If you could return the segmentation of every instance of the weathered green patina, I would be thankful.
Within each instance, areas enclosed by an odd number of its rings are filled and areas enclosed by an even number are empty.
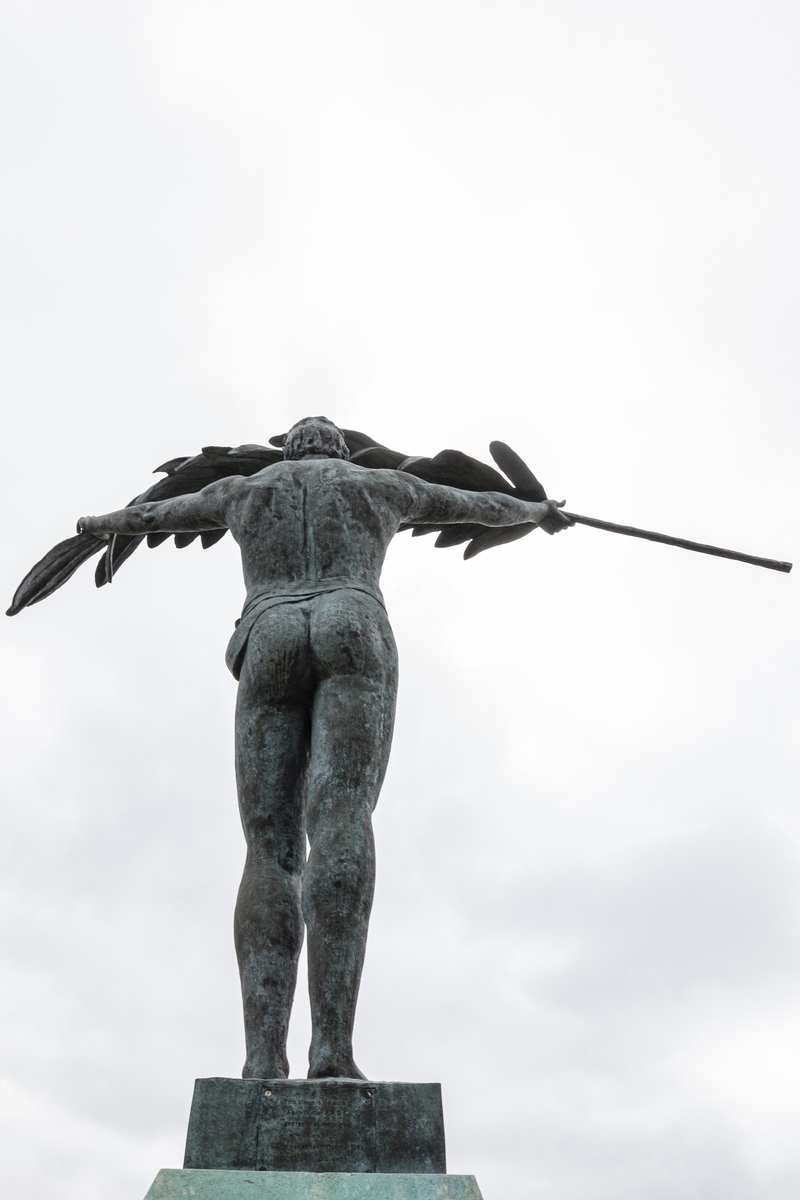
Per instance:
[[[372,819],[390,753],[397,685],[397,652],[378,583],[389,543],[402,526],[476,526],[492,529],[540,525],[551,533],[570,524],[552,501],[531,501],[493,491],[472,492],[423,481],[405,470],[365,469],[350,462],[343,433],[325,418],[306,418],[285,436],[284,459],[249,477],[230,476],[193,494],[138,504],[104,516],[81,518],[79,530],[98,537],[201,533],[229,528],[241,551],[248,600],[227,657],[240,682],[237,704],[236,771],[247,857],[235,915],[235,937],[241,977],[247,1049],[244,1078],[287,1078],[286,1039],[301,946],[307,928],[312,1031],[308,1078],[364,1078],[353,1059],[352,1034],[375,881],[375,859]]]
[[[356,1174],[331,1173],[176,1170],[165,1169],[159,1172],[144,1200],[483,1200],[474,1175]]]
[[[323,1080],[270,1080],[209,1078],[196,1080],[187,1136],[184,1167],[204,1169],[358,1173],[444,1174],[446,1170],[444,1126],[440,1085],[434,1084],[329,1079]]]

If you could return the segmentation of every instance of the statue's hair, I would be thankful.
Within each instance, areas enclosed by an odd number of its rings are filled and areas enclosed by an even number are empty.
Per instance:
[[[343,435],[337,426],[326,417],[321,416],[306,417],[295,423],[286,435],[283,444],[284,459],[292,459],[296,458],[302,431],[304,427],[310,424],[322,425],[325,433],[330,439],[330,457],[337,457],[345,460],[349,458],[349,451]]]

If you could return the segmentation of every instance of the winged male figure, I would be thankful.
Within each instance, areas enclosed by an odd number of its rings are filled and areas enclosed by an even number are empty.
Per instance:
[[[248,600],[228,649],[227,662],[239,682],[236,716],[236,774],[247,856],[235,913],[235,937],[242,987],[246,1041],[245,1078],[285,1078],[288,1074],[286,1038],[305,926],[307,930],[312,1030],[308,1077],[364,1077],[353,1060],[352,1035],[375,879],[375,854],[371,818],[385,774],[391,742],[397,685],[397,652],[378,583],[388,544],[401,527],[468,525],[497,529],[527,524],[555,533],[572,523],[552,500],[528,501],[494,491],[469,491],[424,481],[400,469],[366,470],[350,462],[342,431],[323,416],[299,421],[284,438],[284,459],[248,477],[229,476],[193,494],[134,505],[106,515],[80,518],[78,533],[109,537],[230,530],[241,551]]]

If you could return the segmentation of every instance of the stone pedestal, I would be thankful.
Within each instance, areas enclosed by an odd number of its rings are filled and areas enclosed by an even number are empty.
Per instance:
[[[187,1135],[184,1169],[160,1170],[144,1200],[474,1200],[483,1200],[474,1176],[447,1175],[440,1085],[334,1079],[314,1080],[197,1079]]]
[[[161,1170],[144,1200],[273,1200],[483,1200],[474,1176],[462,1175],[393,1173],[389,1174],[236,1171],[184,1170]]]
[[[334,1079],[318,1080],[269,1080],[210,1078],[196,1081],[187,1137],[184,1168],[207,1170],[248,1170],[276,1172],[444,1174],[446,1170],[443,1114],[440,1085]]]

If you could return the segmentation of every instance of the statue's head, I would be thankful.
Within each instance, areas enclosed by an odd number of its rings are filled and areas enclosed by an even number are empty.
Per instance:
[[[343,435],[336,425],[324,416],[306,417],[294,425],[285,436],[283,445],[284,459],[296,460],[311,456],[348,459],[349,453]]]

